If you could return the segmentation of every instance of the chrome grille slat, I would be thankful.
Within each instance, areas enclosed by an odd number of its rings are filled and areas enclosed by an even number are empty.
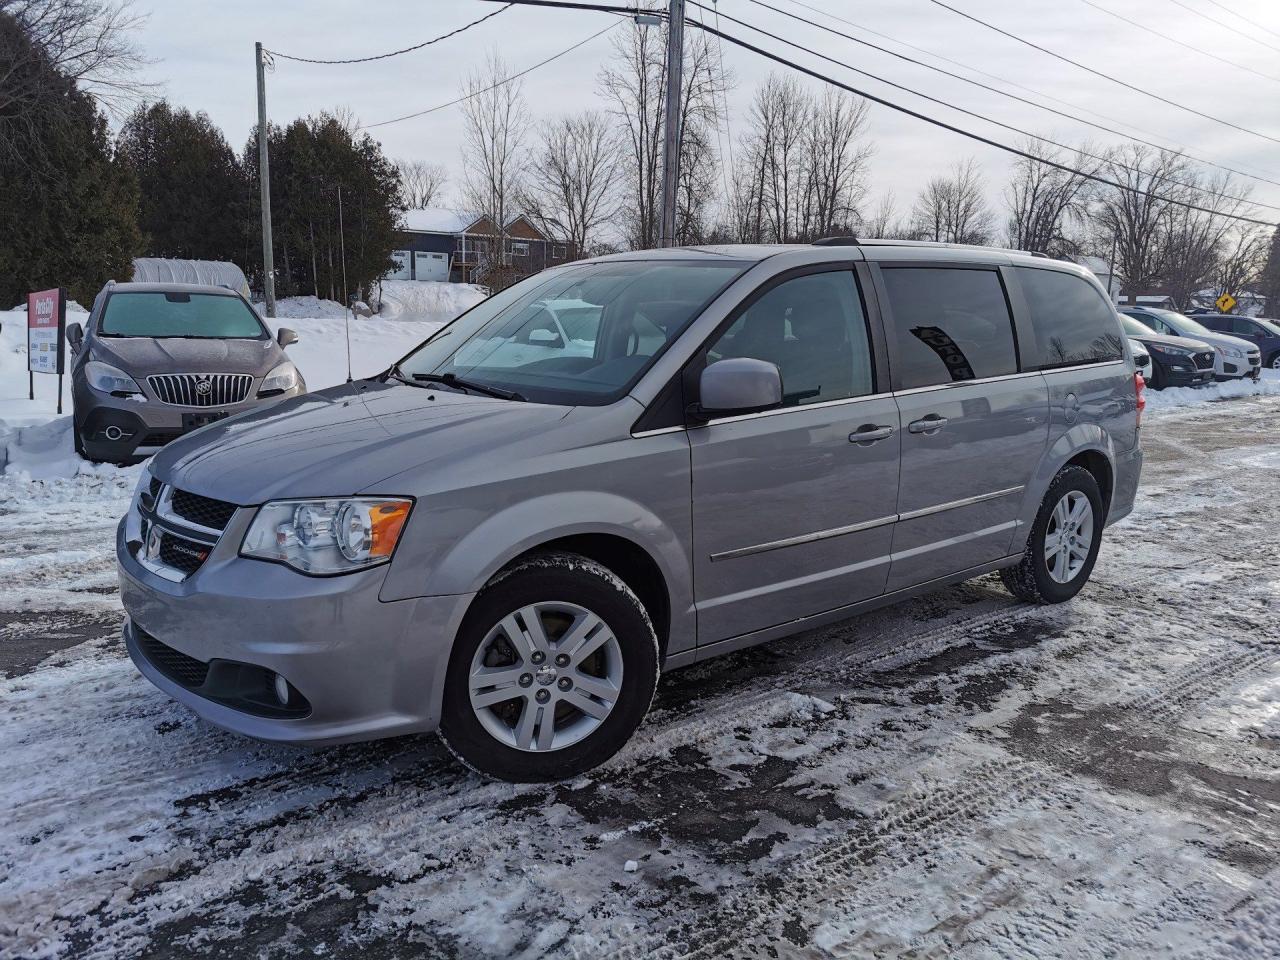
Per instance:
[[[242,402],[247,399],[252,388],[253,380],[252,375],[216,373],[204,374],[189,373],[185,374],[161,374],[148,376],[148,383],[159,401],[166,404],[194,407],[210,407],[225,406]],[[202,393],[198,387],[203,381],[208,383],[208,391]]]

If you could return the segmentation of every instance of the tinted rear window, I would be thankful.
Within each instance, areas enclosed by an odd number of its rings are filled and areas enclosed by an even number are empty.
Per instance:
[[[1046,368],[1123,359],[1123,348],[1121,334],[1112,308],[1097,289],[1083,278],[1071,274],[1045,269],[1015,268],[1028,305],[1038,344],[1040,365]]]
[[[120,292],[109,295],[102,317],[99,333],[104,336],[143,337],[265,339],[267,332],[253,311],[239,297],[208,294],[157,291],[153,292]]]
[[[1011,317],[1000,276],[997,271],[976,269],[883,267],[883,275],[891,309],[897,348],[894,373],[897,388],[906,389],[1017,373],[1017,357]]]

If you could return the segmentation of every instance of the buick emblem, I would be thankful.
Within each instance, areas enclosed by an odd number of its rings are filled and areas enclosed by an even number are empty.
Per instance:
[[[199,378],[195,385],[195,390],[198,396],[208,396],[211,392],[212,387],[210,379],[206,377]]]

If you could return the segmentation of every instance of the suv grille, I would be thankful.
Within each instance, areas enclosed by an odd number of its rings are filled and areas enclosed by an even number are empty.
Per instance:
[[[138,628],[136,634],[138,645],[148,661],[167,677],[182,686],[195,689],[204,684],[209,671],[209,665],[170,647]]]
[[[175,489],[171,495],[170,508],[175,516],[206,528],[218,530],[224,529],[238,507],[234,504]]]
[[[203,563],[211,549],[209,545],[177,536],[162,529],[159,553],[160,562],[189,576],[197,570]]]
[[[246,399],[252,386],[253,379],[252,375],[236,374],[165,374],[148,376],[148,383],[159,400],[165,404],[199,407],[211,407],[224,406],[241,402]]]
[[[1198,369],[1211,369],[1214,365],[1214,356],[1213,352],[1198,352],[1194,354],[1194,363]]]

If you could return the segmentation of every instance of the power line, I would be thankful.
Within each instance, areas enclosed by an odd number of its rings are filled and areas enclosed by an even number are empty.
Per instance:
[[[1205,57],[1250,73],[1280,84],[1280,78],[1264,73],[1246,65],[1230,60],[1158,31],[1138,21],[1129,18],[1089,0],[1080,0],[1080,2],[1114,18],[1120,20],[1146,32]]]
[[[1173,144],[1178,151],[1198,162],[1249,178],[1280,185],[1280,181],[1270,180],[1266,177],[1253,174],[1213,161],[1194,157],[1185,146],[1170,138],[1146,129],[1128,121],[1121,120],[1000,76],[883,33],[874,29],[820,9],[800,0],[784,0],[791,4],[855,28],[882,39],[970,72],[1045,99],[1116,124],[1125,125],[1153,137],[1159,138]],[[1126,133],[1120,135],[1158,149],[1170,149],[1160,144],[1151,142]],[[1109,128],[1103,127],[1082,119],[1078,121],[1110,132]],[[931,69],[938,69],[930,64],[920,64]],[[1034,104],[1044,109],[1050,109],[1041,104]],[[896,55],[895,51],[885,51]]]
[[[933,4],[964,18],[1084,71],[1125,88],[1207,120],[1276,143],[1280,143],[1280,138],[1256,131],[1202,112],[1109,75],[1010,32],[947,4],[940,0],[928,0]],[[1170,0],[1180,5],[1179,0]]]
[[[1179,0],[1169,0],[1174,4],[1190,12],[1235,34],[1276,52],[1280,52],[1280,48],[1245,33],[1227,23],[1210,16]]]
[[[1003,122],[902,85],[848,64],[741,20],[725,14],[724,18],[777,41],[894,88],[955,111],[1015,133],[1103,163],[1109,163],[1132,172],[1141,172],[1136,168],[1110,157],[1099,156]],[[1171,177],[1156,177],[1155,179],[1203,193],[1213,193],[1198,185]],[[1224,198],[1280,211],[1280,206],[1251,201],[1228,193]],[[688,0],[691,4],[705,10],[699,0]],[[762,6],[768,6],[756,0],[751,0]]]
[[[1260,23],[1249,18],[1214,0],[1208,0],[1206,1],[1243,21],[1280,39],[1280,34]]]
[[[460,34],[510,9],[515,4],[509,1],[503,7],[452,31],[419,44],[386,53],[361,58],[345,59],[311,59],[286,54],[271,50],[263,51],[275,57],[301,63],[330,65],[339,65],[365,63],[389,58],[421,49]]]
[[[430,114],[454,106],[474,97],[490,91],[522,77],[566,55],[619,26],[624,22],[620,20],[591,35],[567,48],[519,72],[505,78],[485,88],[444,103],[412,113],[398,117],[370,124],[362,124],[361,129],[370,129],[396,123]]]
[[[1102,125],[1008,92],[891,50],[827,26],[813,22],[759,0],[748,0],[756,5],[910,63],[977,87],[1108,133],[1162,150],[1166,148],[1156,143],[1142,139],[1124,131]],[[1207,160],[1201,159],[1182,151],[1187,158],[1241,176],[1278,186],[1280,181],[1247,173]],[[855,71],[877,79],[875,75],[849,67]],[[757,29],[741,21],[735,21],[752,29]],[[1093,159],[1105,159],[1085,153]],[[903,87],[908,92],[917,92]]]
[[[898,112],[1011,154],[1124,191],[1138,194],[1179,207],[1269,228],[1276,225],[1268,221],[1228,214],[1205,207],[1135,188],[1070,166],[1066,164],[1036,156],[1028,151],[1005,144],[922,113],[840,81],[734,36],[702,23],[695,23],[698,28],[716,35],[733,44],[779,64],[794,69],[811,77],[854,94]],[[799,47],[816,56],[823,56],[807,48]]]

